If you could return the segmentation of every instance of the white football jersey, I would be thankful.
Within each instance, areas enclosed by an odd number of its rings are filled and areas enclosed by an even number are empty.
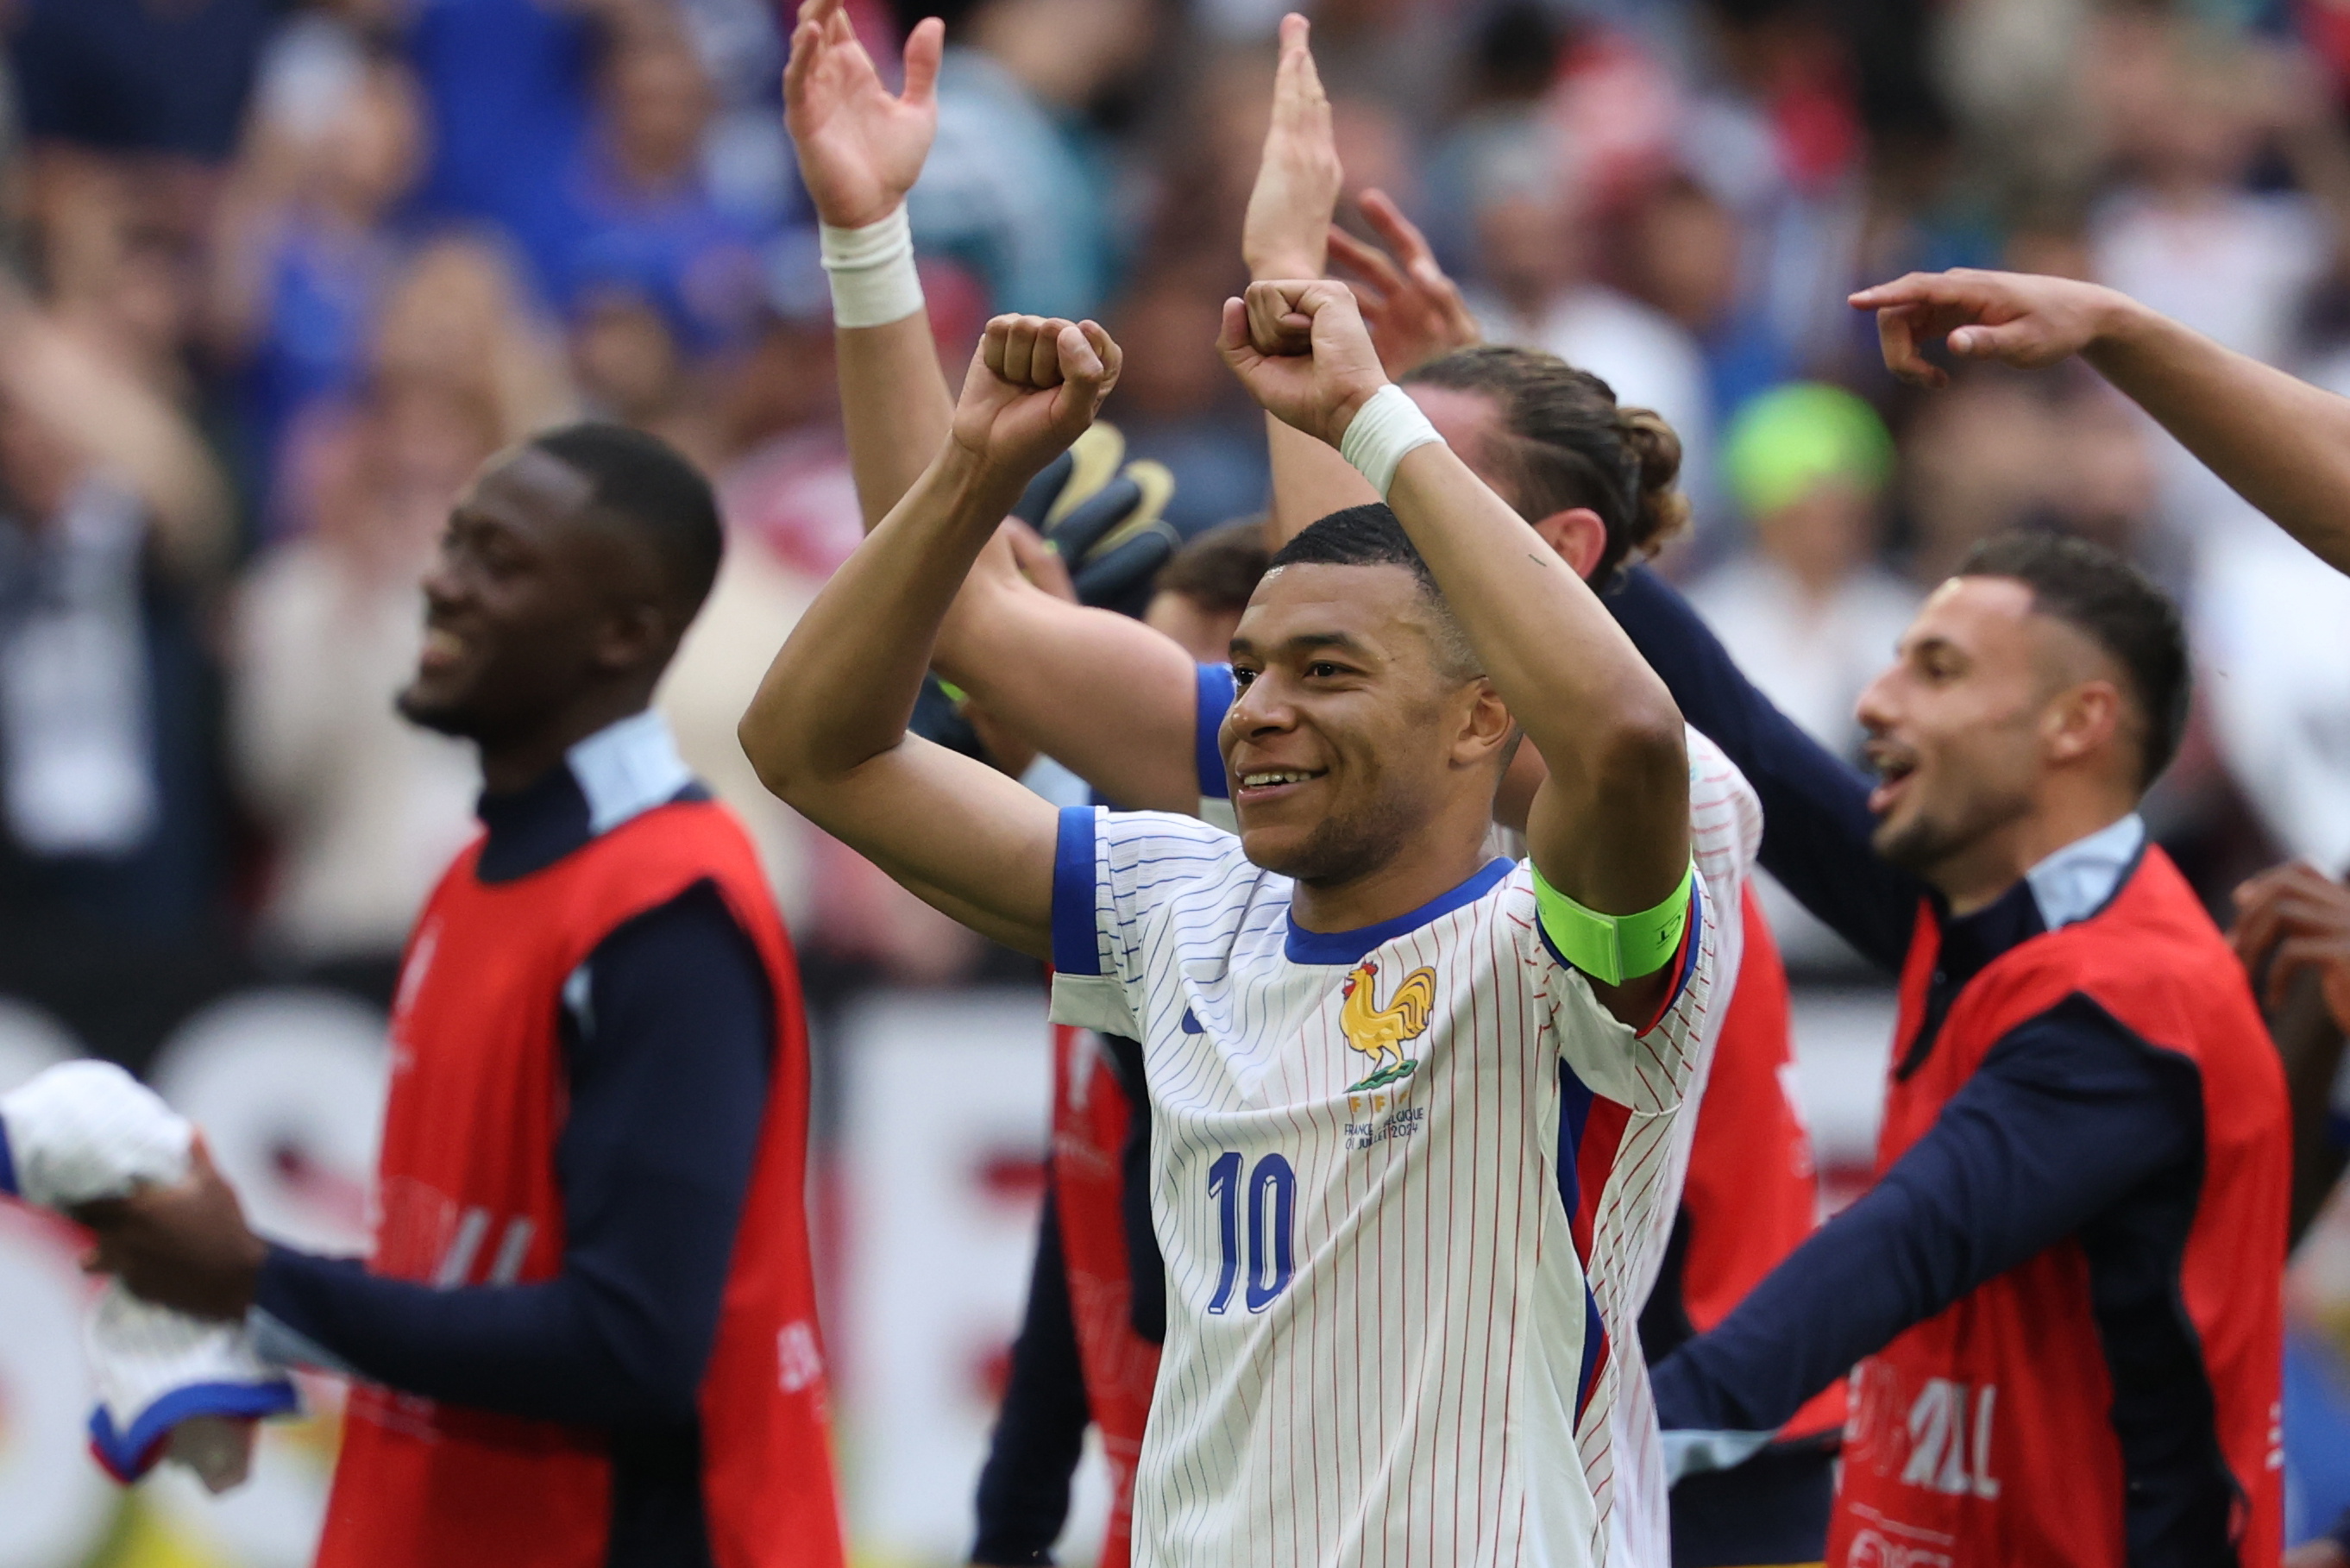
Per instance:
[[[1667,1120],[1627,1118],[1621,1106],[1602,1100],[1596,1127],[1579,1150],[1582,1179],[1599,1185],[1581,1254],[1589,1261],[1590,1283],[1610,1345],[1626,1361],[1608,1369],[1607,1427],[1581,1430],[1578,1440],[1589,1476],[1602,1499],[1611,1540],[1610,1563],[1664,1566],[1670,1560],[1669,1486],[1637,1323],[1660,1272],[1679,1202],[1698,1120],[1695,1112],[1742,961],[1743,932],[1739,908],[1759,845],[1763,818],[1758,796],[1732,762],[1701,732],[1684,728],[1690,768],[1693,855],[1714,900],[1715,985],[1699,1038],[1684,1112]],[[1237,832],[1217,732],[1236,694],[1230,665],[1207,664],[1199,668],[1195,748],[1201,821]],[[1513,857],[1523,854],[1523,838],[1496,827],[1495,848]]]
[[[1616,1021],[1540,934],[1528,867],[1501,859],[1422,910],[1359,932],[1311,934],[1291,924],[1289,881],[1250,864],[1231,835],[1184,816],[1075,810],[1064,815],[1055,893],[1055,1018],[1142,1040],[1153,1113],[1153,1214],[1168,1272],[1169,1331],[1136,1488],[1136,1560],[1142,1564],[1603,1563],[1661,1561],[1663,1490],[1658,1460],[1654,1529],[1611,1517],[1627,1445],[1657,1446],[1634,1324],[1669,1234],[1688,1141],[1674,1133],[1700,1078],[1756,816],[1711,802],[1741,827],[1701,856],[1699,906],[1665,1014],[1644,1033]],[[1581,1147],[1596,1103],[1610,1106],[1613,1157],[1595,1171]],[[1603,1182],[1587,1238],[1572,1222],[1584,1179]]]

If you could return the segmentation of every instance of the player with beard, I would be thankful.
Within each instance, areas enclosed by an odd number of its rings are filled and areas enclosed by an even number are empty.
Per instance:
[[[1021,487],[1085,426],[1116,374],[1117,351],[1098,328],[1011,317],[990,324],[940,455],[810,607],[743,721],[745,748],[781,796],[933,902],[1001,940],[1054,961],[1055,1018],[1140,1040],[1154,1117],[1150,1194],[1168,1273],[1168,1336],[1135,1487],[1136,1555],[1154,1563],[1622,1561],[1609,1519],[1611,1404],[1643,1371],[1610,1352],[1594,1293],[1626,1239],[1670,1214],[1663,1157],[1695,1074],[1718,952],[1706,915],[1745,874],[1737,841],[1691,856],[1690,784],[1681,723],[1589,592],[1384,379],[1351,296],[1338,285],[1263,283],[1226,305],[1221,348],[1262,405],[1343,452],[1390,502],[1323,518],[1276,556],[1234,639],[1237,697],[1219,736],[1240,836],[1173,815],[1054,808],[994,771],[905,733],[938,625]],[[1605,1094],[1636,1116],[1608,1180],[1617,1199],[1586,1240],[1558,1197],[1593,1097]],[[1521,726],[1551,767],[1529,812],[1530,864],[1486,857],[1495,790]]]
[[[398,985],[373,1252],[364,1264],[266,1244],[245,1227],[234,1196],[200,1154],[188,1185],[143,1192],[98,1213],[101,1262],[148,1299],[216,1318],[249,1317],[265,1351],[355,1379],[317,1562],[327,1568],[835,1568],[845,1559],[831,1471],[803,1195],[808,1085],[804,1022],[790,950],[748,836],[685,768],[650,700],[717,571],[723,539],[709,484],[654,437],[590,423],[551,431],[494,459],[458,504],[424,589],[427,637],[400,711],[480,749],[484,833],[452,865],[419,918]]]
[[[2187,710],[2189,662],[2177,609],[2131,566],[2081,541],[2018,535],[1986,542],[1925,603],[1889,668],[1859,699],[1875,786],[1803,735],[1745,680],[1696,617],[1658,579],[1638,573],[1610,606],[1690,713],[1745,770],[1765,802],[1762,864],[1862,952],[1902,976],[1876,1185],[1776,1269],[1723,1323],[1657,1365],[1654,1380],[1670,1452],[1684,1469],[1732,1463],[1814,1391],[1857,1363],[1828,1561],[2118,1564],[2277,1561],[2282,1510],[2274,1435],[2281,1386],[2280,1302],[2292,1139],[2282,1077],[2241,968],[2136,810],[2176,749]]]

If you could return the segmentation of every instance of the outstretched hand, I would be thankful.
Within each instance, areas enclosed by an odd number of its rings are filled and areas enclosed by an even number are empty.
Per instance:
[[[802,0],[784,78],[785,124],[795,148],[804,182],[821,221],[839,228],[861,227],[889,216],[916,181],[936,133],[938,110],[935,88],[942,47],[943,24],[935,17],[923,20],[909,34],[904,47],[904,88],[896,96],[887,90],[839,0]]]
[[[1456,285],[1442,270],[1423,234],[1382,191],[1368,188],[1360,195],[1360,210],[1394,255],[1333,226],[1327,234],[1332,259],[1361,279],[1351,286],[1382,365],[1391,379],[1398,379],[1429,360],[1482,341],[1482,330]]]
[[[1219,351],[1261,406],[1291,426],[1336,447],[1357,411],[1388,381],[1352,291],[1344,284],[1325,280],[1253,282],[1243,297],[1226,300],[1218,343]]]
[[[1006,314],[989,321],[972,363],[953,417],[952,439],[994,479],[1022,486],[1087,429],[1118,379],[1123,353],[1104,329],[1096,323]]]
[[[2088,348],[2106,327],[2125,297],[2099,286],[2060,277],[1960,268],[1940,273],[1918,273],[1850,295],[1853,307],[1877,311],[1881,350],[1887,369],[1911,384],[1936,389],[1948,385],[1949,374],[1924,356],[1929,340],[1941,337],[1950,355],[1960,359],[1995,360],[2018,369],[2041,369]]]
[[[2292,982],[2304,971],[2315,971],[2327,1009],[2336,1026],[2350,1034],[2350,889],[2303,862],[2293,862],[2269,869],[2241,885],[2232,895],[2239,919],[2230,937],[2239,957],[2256,981],[2266,968],[2266,1004],[2271,1012],[2282,1007]]]
[[[214,1167],[201,1137],[192,1146],[189,1176],[177,1185],[144,1185],[125,1198],[99,1200],[78,1209],[73,1217],[97,1233],[97,1247],[84,1263],[88,1272],[115,1274],[137,1297],[202,1318],[240,1320],[252,1303],[266,1247],[247,1225],[236,1196]]]
[[[1304,16],[1294,12],[1284,17],[1271,119],[1257,175],[1244,215],[1241,249],[1254,279],[1321,276],[1326,262],[1326,240],[1344,175],[1335,142],[1331,109],[1309,47],[1310,26]]]

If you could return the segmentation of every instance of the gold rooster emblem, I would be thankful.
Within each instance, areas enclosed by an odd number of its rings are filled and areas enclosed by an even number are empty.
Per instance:
[[[1436,995],[1436,976],[1433,969],[1423,966],[1403,977],[1386,1006],[1378,1005],[1376,995],[1377,963],[1367,961],[1353,970],[1344,983],[1340,1026],[1350,1047],[1369,1056],[1374,1069],[1369,1076],[1350,1087],[1349,1093],[1377,1087],[1409,1075],[1419,1064],[1405,1055],[1404,1045],[1426,1033],[1430,1023]]]

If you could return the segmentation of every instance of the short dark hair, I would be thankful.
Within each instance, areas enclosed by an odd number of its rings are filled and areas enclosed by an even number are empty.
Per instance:
[[[1412,571],[1430,594],[1441,595],[1433,575],[1390,506],[1376,502],[1350,506],[1318,518],[1272,554],[1267,571],[1291,565],[1402,566]]]
[[[1342,509],[1317,519],[1272,554],[1267,572],[1293,565],[1399,566],[1412,573],[1422,594],[1437,615],[1440,658],[1450,671],[1465,679],[1482,672],[1479,659],[1429,566],[1391,509],[1383,503],[1368,503]]]
[[[599,513],[644,536],[661,561],[674,603],[689,621],[706,597],[724,552],[723,530],[712,488],[702,473],[671,444],[647,432],[607,421],[580,421],[535,436],[530,443],[561,461],[591,482],[591,504]]]
[[[2175,757],[2184,731],[2191,691],[2191,669],[2182,618],[2177,605],[2139,569],[2102,545],[2074,537],[2039,532],[2011,532],[1982,540],[1967,554],[1956,575],[2002,577],[2021,582],[2032,592],[2034,609],[2082,631],[2119,665],[2143,721],[2139,788],[2148,787]]]
[[[1269,565],[1264,520],[1260,515],[1222,524],[1189,540],[1159,568],[1153,584],[1155,591],[1177,593],[1211,612],[1232,613],[1243,610]]]

